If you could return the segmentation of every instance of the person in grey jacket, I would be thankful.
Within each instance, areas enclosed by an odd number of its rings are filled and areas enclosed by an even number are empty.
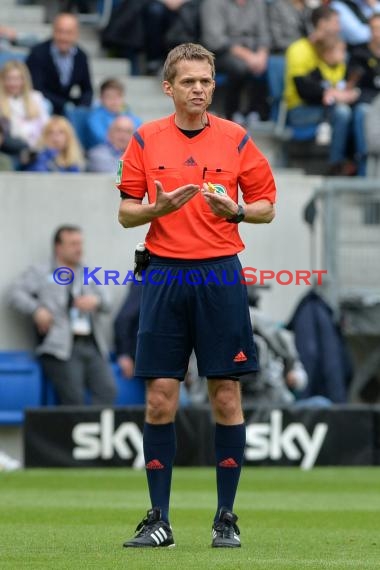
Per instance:
[[[83,237],[80,227],[65,224],[57,229],[54,236],[54,258],[52,263],[31,266],[13,283],[10,294],[10,304],[21,313],[32,317],[38,336],[39,341],[36,352],[40,359],[44,373],[51,380],[57,391],[60,403],[64,405],[82,405],[85,400],[86,388],[91,394],[91,405],[106,405],[113,404],[116,394],[115,382],[108,361],[108,350],[100,315],[110,311],[110,304],[106,297],[105,288],[97,286],[91,279],[84,279],[82,263]]]
[[[291,43],[302,37],[308,36],[311,32],[313,28],[311,18],[312,9],[306,4],[306,0],[271,0],[267,5],[269,28],[271,39],[271,53],[278,54],[283,54]]]
[[[265,0],[203,0],[200,7],[200,15],[202,43],[216,55],[216,70],[227,75],[225,103],[225,117],[240,122],[241,115],[246,115],[250,112],[258,113],[261,119],[266,119],[268,114],[268,105],[266,99],[266,87],[265,74],[267,66],[270,43]],[[243,93],[249,85],[249,104],[245,110],[242,104]]]

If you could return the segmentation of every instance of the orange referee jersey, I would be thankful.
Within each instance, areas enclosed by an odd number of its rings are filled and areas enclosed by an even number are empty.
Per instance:
[[[142,125],[135,133],[120,161],[117,184],[120,190],[137,199],[143,199],[147,192],[150,203],[154,203],[156,198],[155,179],[162,183],[164,191],[169,192],[186,184],[196,184],[201,186],[204,181],[214,183],[217,192],[226,193],[237,203],[239,186],[245,203],[250,203],[263,199],[274,202],[276,193],[275,183],[268,162],[243,128],[236,124],[208,114],[209,125],[199,134],[190,139],[175,126],[174,115]],[[231,224],[212,213],[203,196],[199,193],[178,210],[152,221],[145,241],[148,249],[154,254],[165,257],[189,259],[202,259],[234,254],[244,250],[244,245],[239,235],[237,224]]]

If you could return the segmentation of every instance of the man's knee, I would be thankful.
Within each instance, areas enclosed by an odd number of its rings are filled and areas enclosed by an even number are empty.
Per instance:
[[[227,420],[241,415],[241,399],[240,386],[239,382],[233,380],[211,381],[210,382],[210,399],[214,412],[218,418]]]
[[[174,420],[175,414],[177,409],[179,384],[177,380],[173,379],[158,379],[147,382],[146,405],[146,411],[147,421],[153,423],[166,423]]]

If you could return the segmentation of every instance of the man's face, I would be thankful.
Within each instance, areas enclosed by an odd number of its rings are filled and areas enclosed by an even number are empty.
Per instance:
[[[77,20],[73,16],[65,14],[57,17],[54,23],[53,30],[53,38],[54,42],[58,49],[62,53],[67,53],[72,47],[76,45],[78,38],[79,32]]]
[[[114,122],[111,126],[108,134],[108,138],[113,147],[123,152],[126,148],[131,138],[134,131],[134,124],[129,118],[125,117],[120,117],[114,121]]]
[[[75,231],[62,231],[61,234],[61,238],[60,243],[56,244],[55,251],[57,260],[63,265],[74,266],[79,264],[81,260],[83,251],[83,237],[81,232]]]
[[[202,114],[210,104],[215,86],[215,82],[212,77],[212,72],[211,67],[207,60],[194,60],[188,61],[184,60],[177,63],[177,72],[174,79],[170,84],[167,80],[163,82],[164,93],[172,97],[175,105],[176,111],[192,115]]]
[[[339,36],[340,32],[340,22],[338,14],[333,14],[326,18],[321,19],[318,23],[317,29],[321,39],[329,41],[331,38],[335,38]]]

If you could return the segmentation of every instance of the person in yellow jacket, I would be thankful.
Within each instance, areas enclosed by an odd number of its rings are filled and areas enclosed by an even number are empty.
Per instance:
[[[339,16],[330,6],[320,6],[313,11],[312,18],[314,29],[308,38],[302,38],[291,44],[286,53],[286,74],[284,98],[288,109],[287,121],[290,126],[318,126],[316,140],[323,144],[330,144],[329,154],[328,175],[342,175],[351,173],[346,162],[347,143],[351,130],[353,111],[352,106],[360,96],[360,92],[354,85],[346,81],[346,54],[345,45],[339,37]]]

